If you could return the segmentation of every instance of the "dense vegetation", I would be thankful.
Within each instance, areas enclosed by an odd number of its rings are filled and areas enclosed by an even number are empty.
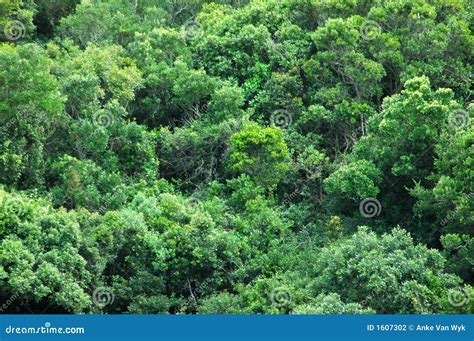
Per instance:
[[[393,313],[474,313],[474,156],[472,120],[473,3],[468,0],[254,0],[250,1],[160,0],[62,0],[1,0],[0,9],[0,289],[0,312],[7,313]]]

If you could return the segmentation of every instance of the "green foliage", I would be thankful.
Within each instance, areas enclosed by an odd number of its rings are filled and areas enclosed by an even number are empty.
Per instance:
[[[377,185],[381,180],[381,176],[380,171],[376,168],[374,164],[366,160],[352,162],[347,165],[343,165],[336,171],[327,178],[325,180],[326,189],[328,193],[340,193],[345,195],[352,199],[357,200],[363,199],[369,197],[375,197],[379,192]]]
[[[2,283],[1,296],[10,297],[16,294],[21,302],[32,311],[41,312],[45,304],[54,306],[57,311],[61,312],[78,313],[89,310],[92,304],[88,291],[92,278],[86,259],[80,254],[80,250],[84,244],[79,225],[73,216],[63,211],[55,211],[41,202],[33,202],[22,196],[9,194],[0,189],[0,224],[1,228],[0,233],[0,271]],[[16,304],[16,311],[21,312],[21,304]]]
[[[375,161],[376,165],[388,176],[418,178],[426,176],[428,167],[423,162],[433,154],[433,147],[440,135],[441,129],[445,124],[450,112],[454,110],[457,104],[452,100],[453,94],[450,89],[440,89],[433,91],[430,86],[430,80],[426,77],[418,77],[405,82],[405,89],[401,93],[385,99],[381,112],[373,116],[369,123],[369,135],[361,139],[355,148],[355,156],[362,158],[366,157]],[[426,167],[419,167],[418,163]]]
[[[472,274],[472,271],[474,263],[474,240],[471,235],[446,234],[441,237],[440,240],[448,260],[448,266],[452,272],[456,273],[468,280]]]
[[[126,44],[133,40],[134,32],[139,31],[144,27],[139,23],[143,17],[146,21],[147,28],[150,29],[155,22],[159,22],[162,14],[155,8],[150,8],[147,12],[148,16],[141,17],[137,7],[131,2],[122,0],[112,2],[100,0],[88,0],[79,2],[73,14],[60,20],[59,33],[63,39],[70,39],[85,48],[89,43],[96,44],[114,43],[117,44]]]
[[[76,6],[80,3],[80,0],[44,0],[40,1],[36,1],[37,11],[34,20],[38,33],[41,34],[51,36],[59,23],[61,18],[69,16],[74,11]]]
[[[303,305],[299,306],[294,309],[293,314],[372,314],[376,312],[372,309],[366,308],[361,305],[356,303],[352,303],[346,304],[342,302],[340,296],[334,293],[326,294],[322,294],[316,297],[314,305]]]
[[[54,71],[61,79],[62,91],[69,96],[66,108],[67,112],[74,117],[88,111],[96,110],[98,106],[107,104],[115,101],[122,106],[126,106],[135,96],[135,92],[141,85],[141,77],[140,72],[135,65],[134,61],[124,56],[124,50],[119,46],[114,45],[106,48],[100,48],[94,45],[90,45],[83,51],[79,51],[76,47],[72,46],[66,50],[61,50],[57,57],[57,65]]]
[[[239,306],[240,301],[238,296],[234,295],[225,292],[220,294],[214,295],[207,298],[202,302],[200,307],[198,311],[201,314],[239,314],[244,313]]]
[[[0,45],[0,116],[1,124],[0,137],[0,181],[4,184],[25,188],[39,186],[44,182],[43,178],[45,167],[44,143],[51,131],[53,122],[61,113],[63,106],[62,96],[59,94],[57,81],[50,73],[50,63],[45,52],[38,45],[28,44],[16,47],[5,45]]]
[[[365,306],[373,309],[380,313],[428,313],[439,312],[441,307],[438,302],[448,294],[446,288],[453,288],[460,280],[454,276],[443,272],[445,260],[438,250],[428,249],[422,245],[414,245],[412,239],[408,233],[398,228],[380,237],[366,228],[361,228],[349,238],[340,240],[305,259],[304,269],[309,272],[309,279],[308,288],[313,293],[336,293],[340,295],[343,301],[354,302],[364,302]]]
[[[35,25],[33,23],[33,17],[35,16],[37,9],[35,2],[27,0],[2,0],[0,3],[0,41],[16,41],[20,39],[29,40],[34,33],[36,29]]]
[[[6,309],[7,313],[268,314],[473,313],[473,146],[472,63],[473,58],[472,5],[467,1],[261,0],[115,0],[0,0],[0,302],[16,298]],[[368,199],[379,202],[375,218],[364,213],[360,206]],[[97,300],[103,293],[107,304]]]
[[[124,194],[120,195],[122,179],[119,175],[115,173],[109,174],[89,160],[81,161],[69,156],[64,156],[51,165],[52,181],[53,185],[51,189],[51,193],[53,197],[53,203],[57,206],[62,206],[70,208],[81,207],[86,207],[92,210],[96,210],[100,209],[102,203],[107,203],[106,207],[117,207],[121,200],[124,200]]]
[[[275,128],[263,128],[256,124],[252,124],[232,136],[230,141],[231,145],[230,164],[230,168],[235,171],[244,173],[249,175],[254,179],[256,183],[271,187],[277,184],[287,171],[289,167],[289,155],[288,148],[284,140],[282,130]]]
[[[185,187],[195,188],[197,184],[192,182],[210,181],[223,175],[225,157],[229,147],[229,143],[230,136],[241,128],[242,123],[234,119],[230,119],[215,125],[210,125],[203,123],[196,119],[191,121],[189,127],[177,128],[173,132],[166,128],[162,128],[158,133],[158,151],[162,175],[168,178],[180,179]]]
[[[454,132],[448,131],[440,137],[440,141],[436,144],[435,149],[438,156],[435,162],[435,169],[429,178],[433,183],[432,188],[426,188],[419,184],[412,190],[412,194],[419,200],[414,208],[416,213],[425,219],[431,216],[436,217],[430,227],[433,232],[451,232],[462,233],[474,225],[473,211],[474,207],[473,198],[474,194],[473,151],[472,143],[474,136],[472,132],[466,129]],[[467,115],[467,111],[463,112]]]

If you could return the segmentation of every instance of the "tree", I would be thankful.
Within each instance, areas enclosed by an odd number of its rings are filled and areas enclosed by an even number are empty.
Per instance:
[[[37,28],[39,34],[50,36],[53,34],[61,19],[61,18],[69,16],[75,9],[80,2],[80,0],[68,0],[64,1],[48,0],[42,1],[37,1],[37,12],[34,19],[34,22]]]
[[[60,116],[63,109],[63,97],[59,94],[57,81],[50,71],[51,63],[46,54],[38,45],[28,44],[16,47],[5,45],[0,46],[0,91],[0,118],[2,124],[0,128],[0,182],[7,185],[28,188],[42,185],[45,165],[44,144],[52,129],[54,120]]]
[[[461,280],[457,277],[444,272],[445,260],[439,251],[427,248],[422,244],[415,245],[410,235],[405,231],[399,228],[393,229],[391,233],[378,236],[367,228],[363,227],[350,237],[339,241],[324,248],[319,252],[313,253],[309,259],[303,259],[307,264],[304,268],[308,271],[309,279],[308,288],[315,298],[319,293],[329,294],[334,293],[339,294],[343,302],[357,302],[380,313],[435,313],[441,311],[440,301],[448,294],[448,290],[454,288]]]
[[[32,312],[41,313],[49,306],[52,310],[64,313],[79,313],[90,310],[92,304],[89,289],[93,275],[88,267],[86,259],[81,255],[80,250],[84,246],[79,225],[73,214],[62,211],[55,211],[43,201],[30,201],[25,197],[0,190],[0,278],[1,284],[0,297],[4,300],[15,295],[19,297],[9,309],[13,313],[28,313]]]
[[[422,181],[430,174],[434,167],[435,146],[441,135],[451,114],[460,105],[452,99],[454,93],[449,89],[439,89],[435,91],[431,89],[429,80],[425,77],[417,77],[406,82],[404,90],[399,94],[386,98],[381,111],[377,113],[370,119],[368,127],[369,133],[361,138],[354,146],[350,157],[353,162],[368,162],[376,166],[369,173],[366,169],[365,174],[371,174],[369,178],[364,181],[365,185],[354,185],[360,192],[364,186],[371,186],[372,190],[360,195],[372,196],[380,191],[383,195],[380,201],[383,207],[392,207],[383,213],[387,223],[398,223],[400,215],[410,214],[414,204],[407,188],[413,187],[416,181]],[[338,180],[342,181],[346,166],[341,166],[340,170],[336,171],[326,181],[329,190],[348,191],[343,185],[342,190],[337,188]],[[384,175],[383,181],[376,190],[373,185],[380,182],[380,174]],[[348,182],[357,183],[358,176]],[[405,198],[402,204],[400,198]]]
[[[474,225],[473,204],[471,72],[473,56],[472,11],[470,1],[254,0],[43,0],[0,0],[0,75],[0,302],[7,302],[6,313],[102,313],[171,314],[220,313],[247,314],[472,313]]]
[[[302,305],[297,307],[293,310],[293,314],[374,314],[375,312],[373,309],[365,307],[359,304],[355,303],[344,304],[338,294],[331,293],[326,295],[322,294],[315,298],[315,305]]]
[[[276,185],[284,175],[289,166],[289,157],[288,148],[285,143],[281,129],[271,127],[267,128],[263,128],[256,124],[250,124],[241,131],[235,134],[231,138],[230,166],[231,170],[244,173],[249,175],[254,179],[256,183],[269,187]]]

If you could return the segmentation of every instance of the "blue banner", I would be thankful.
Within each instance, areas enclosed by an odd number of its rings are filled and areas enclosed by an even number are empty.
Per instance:
[[[63,339],[80,340],[231,340],[273,340],[395,340],[453,340],[474,341],[474,315],[298,315],[225,315],[76,315],[0,315],[0,341],[12,340],[43,339],[59,340]]]

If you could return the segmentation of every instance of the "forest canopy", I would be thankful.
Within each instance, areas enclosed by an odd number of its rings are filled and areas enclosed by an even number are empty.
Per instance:
[[[212,0],[63,0],[1,0],[0,5],[0,313],[199,314],[401,314],[474,313],[474,110],[472,85],[474,48],[473,2],[466,0]]]

